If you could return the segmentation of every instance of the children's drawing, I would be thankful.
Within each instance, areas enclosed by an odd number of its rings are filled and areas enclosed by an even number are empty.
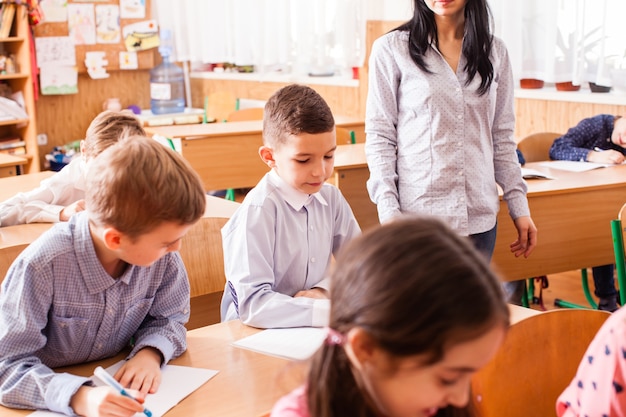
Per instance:
[[[119,43],[121,38],[120,31],[120,8],[116,5],[110,5],[98,5],[95,7],[96,21],[96,37],[97,43]]]
[[[92,44],[96,44],[96,30],[93,4],[78,4],[70,3],[68,6],[68,21],[69,33],[75,45]]]

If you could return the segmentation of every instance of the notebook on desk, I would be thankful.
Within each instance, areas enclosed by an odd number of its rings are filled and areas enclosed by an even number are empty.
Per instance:
[[[599,168],[609,167],[614,166],[614,164],[594,163],[593,162],[577,161],[556,160],[554,161],[549,161],[541,162],[540,165],[551,168],[556,169],[573,172],[582,172],[592,170]]]
[[[529,168],[522,168],[522,177],[525,179],[556,179],[556,178],[552,176],[541,171]]]

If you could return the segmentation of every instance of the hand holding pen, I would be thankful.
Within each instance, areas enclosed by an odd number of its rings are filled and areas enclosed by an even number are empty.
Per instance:
[[[126,388],[125,388],[107,372],[103,368],[99,366],[94,370],[94,375],[107,385],[109,386],[122,395],[130,398],[140,403],[144,402],[137,399],[137,398],[130,394]],[[147,409],[148,408],[143,407],[143,413],[148,417],[152,417],[152,412]]]
[[[587,161],[590,162],[610,164],[620,164],[624,162],[624,156],[621,152],[611,149],[604,150],[596,146],[587,156]]]

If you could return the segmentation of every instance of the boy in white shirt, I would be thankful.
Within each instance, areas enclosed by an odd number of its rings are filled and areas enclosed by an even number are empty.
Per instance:
[[[84,209],[85,183],[86,163],[117,142],[123,137],[137,135],[145,136],[145,132],[140,121],[131,113],[127,111],[120,112],[104,111],[97,116],[88,127],[85,138],[81,143],[81,156],[74,159],[59,172],[41,182],[40,186],[28,192],[19,193],[12,197],[0,203],[0,226],[8,226],[27,223],[52,223],[62,221],[68,221],[72,215]]]
[[[333,174],[336,143],[334,118],[328,105],[318,93],[306,86],[289,85],[276,92],[266,103],[263,124],[263,145],[259,150],[260,157],[272,169],[247,195],[241,206],[222,229],[225,264],[226,284],[221,306],[222,321],[240,318],[244,324],[262,328],[275,328],[309,326],[319,327],[327,325],[329,309],[327,271],[333,256],[347,241],[360,234],[360,229],[348,204],[337,188],[324,182]]]

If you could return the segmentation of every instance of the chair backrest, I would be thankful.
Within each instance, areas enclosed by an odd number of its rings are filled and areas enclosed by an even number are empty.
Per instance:
[[[6,246],[0,247],[0,283],[2,282],[7,273],[9,268],[13,262],[25,248],[30,244],[25,243],[23,244],[18,244],[10,246]]]
[[[225,121],[230,113],[236,110],[237,102],[236,96],[231,91],[218,91],[208,95],[205,99],[206,101],[206,111],[208,120],[214,120],[217,122],[221,122]]]
[[[551,132],[542,132],[538,133],[535,133],[525,137],[518,143],[517,147],[522,153],[526,162],[533,162],[549,160],[549,150],[556,138],[562,136],[562,134]]]
[[[229,218],[213,217],[202,217],[189,231],[184,237],[179,251],[187,271],[191,288],[191,297],[223,291],[226,280],[224,270],[223,245],[222,247],[221,229]]]
[[[624,234],[625,230],[623,224],[624,218],[626,215],[626,204],[624,204],[619,211],[617,218],[611,221],[611,229],[614,253],[615,265],[617,279],[620,297],[621,300],[626,300],[626,263],[624,241]]]
[[[355,139],[355,132],[346,128],[338,126],[335,127],[336,133],[336,141],[337,145],[341,145],[354,143],[353,142],[354,137]]]
[[[572,380],[588,346],[610,313],[604,311],[587,309],[565,309],[550,311],[529,317],[516,323],[511,326],[504,342],[490,363],[472,377],[472,395],[475,403],[482,417],[502,417],[555,416],[556,399]]]
[[[251,108],[247,108],[233,111],[227,116],[226,121],[231,122],[237,121],[241,121],[262,120],[264,113],[264,108],[258,107],[253,107]]]

